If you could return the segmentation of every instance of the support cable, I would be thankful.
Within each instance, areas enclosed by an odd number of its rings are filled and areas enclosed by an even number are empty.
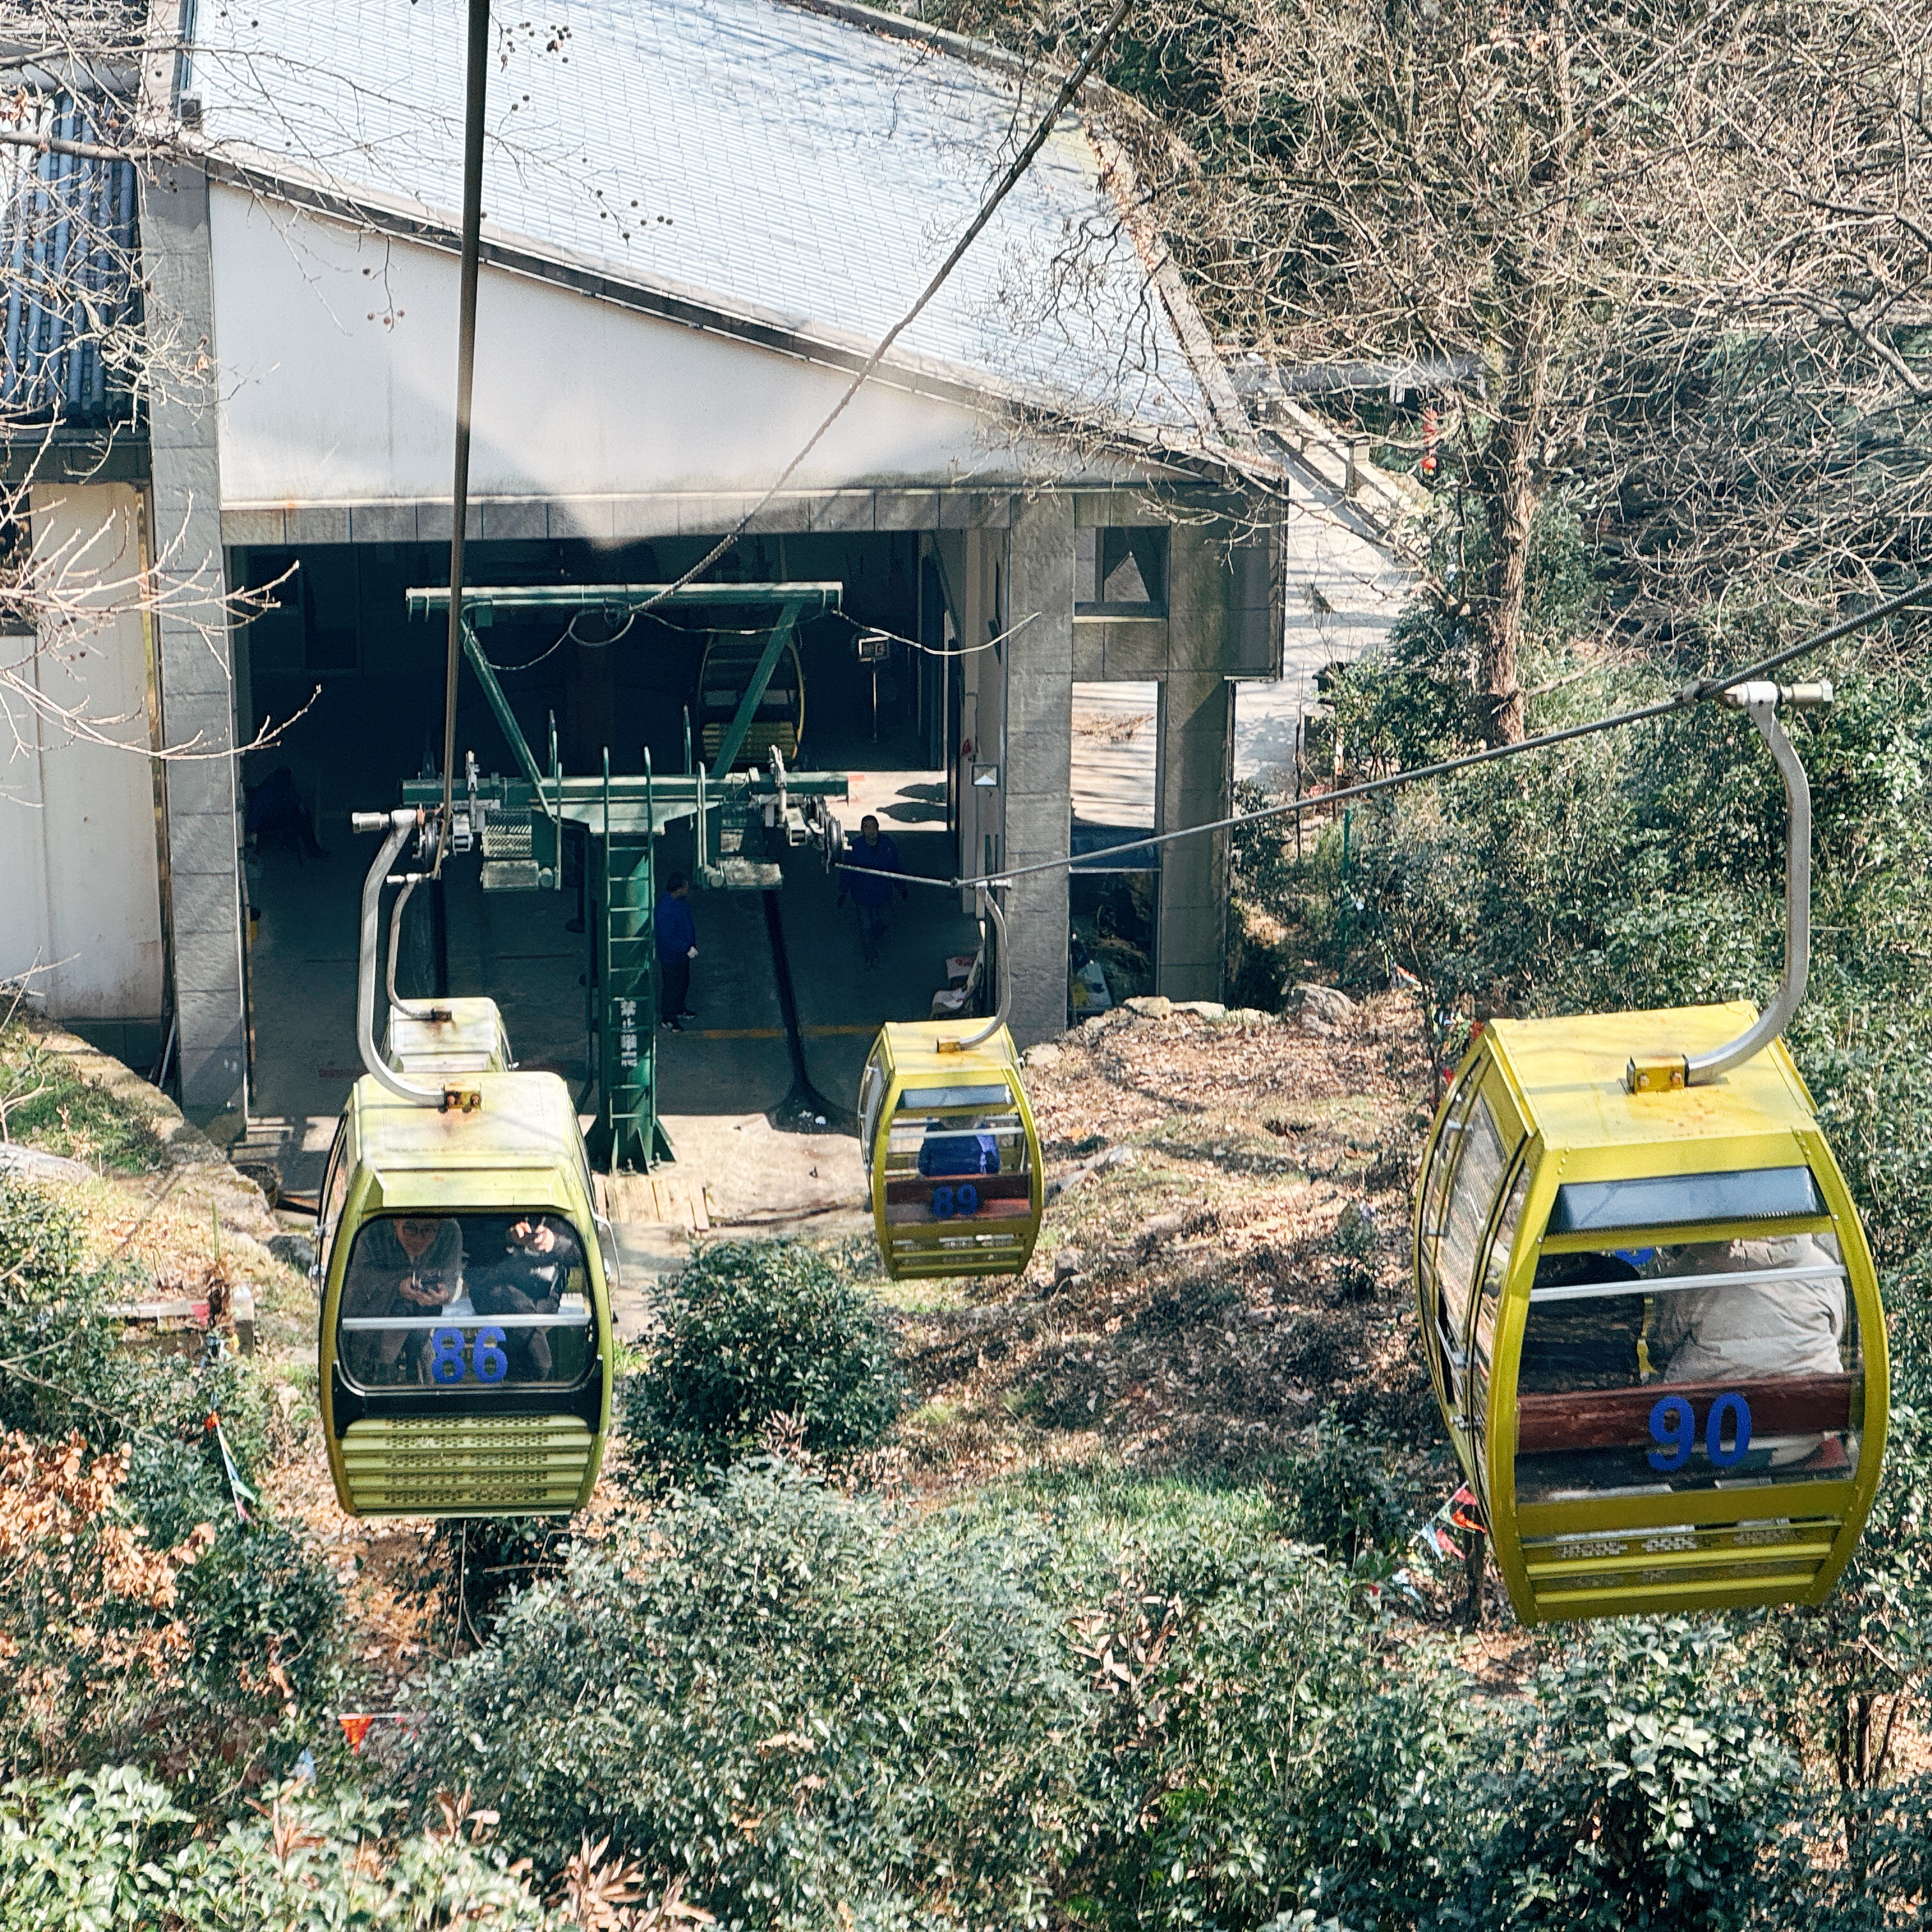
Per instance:
[[[1694,680],[1658,702],[1538,736],[1323,792],[1106,848],[1106,856],[1156,848],[1183,839],[1314,810],[1411,784],[1425,782],[1616,729],[1674,715],[1742,684],[1755,682],[1801,656],[1906,610],[1932,603],[1932,578],[1900,594],[1750,665],[1719,676]],[[922,884],[952,891],[1003,885],[1022,877],[1078,868],[1086,854],[1049,860],[964,878],[938,879],[901,874],[892,876],[908,884]],[[842,862],[839,870],[866,869]]]
[[[463,645],[462,596],[471,440],[478,276],[482,167],[490,28],[489,0],[469,0],[458,362],[450,573],[451,589],[446,659],[442,805],[431,876],[439,878],[451,841],[453,824],[453,787],[458,679]]]

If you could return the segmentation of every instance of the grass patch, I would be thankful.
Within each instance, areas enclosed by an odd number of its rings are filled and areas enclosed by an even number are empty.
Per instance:
[[[68,1056],[52,1049],[18,1019],[0,1028],[0,1138],[124,1173],[144,1172],[157,1165],[160,1147],[147,1120],[110,1093],[84,1079],[74,1070]]]

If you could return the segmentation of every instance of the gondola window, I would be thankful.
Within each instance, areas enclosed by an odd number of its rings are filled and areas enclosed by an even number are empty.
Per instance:
[[[350,1385],[362,1390],[402,1387],[449,1393],[579,1387],[598,1364],[583,1241],[568,1220],[554,1214],[466,1214],[458,1216],[384,1216],[367,1222],[357,1233],[345,1275],[338,1330],[338,1359]]]
[[[1027,1217],[1030,1213],[1030,1171],[1024,1126],[1004,1084],[906,1088],[900,1094],[887,1137],[885,1163],[886,1220],[890,1226],[965,1223]]]
[[[1855,1474],[1860,1450],[1862,1368],[1852,1296],[1838,1237],[1828,1228],[1769,1222],[1714,1231],[1705,1222],[1696,1240],[1543,1252],[1536,1268],[1520,1365],[1516,1486],[1519,1502],[1846,1480]],[[1683,1221],[1705,1221],[1718,1180],[1758,1178],[1703,1176],[1688,1180]]]

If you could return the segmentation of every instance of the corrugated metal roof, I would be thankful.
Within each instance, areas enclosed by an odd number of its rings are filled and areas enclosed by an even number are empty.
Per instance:
[[[135,170],[132,163],[58,153],[10,144],[0,146],[0,399],[7,420],[95,424],[132,414],[133,328],[140,320]],[[27,130],[64,141],[89,143],[103,139],[91,104],[66,94],[27,108]]]
[[[498,24],[499,60],[492,69],[484,203],[488,226],[568,259],[593,258],[645,284],[702,292],[780,316],[802,332],[870,345],[909,307],[1045,109],[1052,88],[840,20],[763,0],[556,0],[527,22]],[[1212,420],[1200,385],[1140,260],[1087,136],[1070,116],[902,346],[907,360],[1085,415],[1098,414],[1196,438]],[[203,138],[217,150],[416,202],[451,218],[459,204],[464,34],[462,0],[204,0],[185,92],[202,99]]]

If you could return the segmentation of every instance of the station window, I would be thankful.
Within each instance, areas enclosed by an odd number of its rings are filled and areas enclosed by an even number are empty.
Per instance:
[[[584,1241],[570,1222],[552,1214],[386,1216],[369,1221],[356,1232],[344,1282],[338,1321],[338,1362],[349,1382],[362,1390],[397,1387],[453,1394],[580,1385],[597,1364]]]
[[[1165,526],[1112,526],[1077,531],[1076,542],[1075,604],[1076,615],[1138,616],[1165,615],[1166,610],[1168,532]]]

